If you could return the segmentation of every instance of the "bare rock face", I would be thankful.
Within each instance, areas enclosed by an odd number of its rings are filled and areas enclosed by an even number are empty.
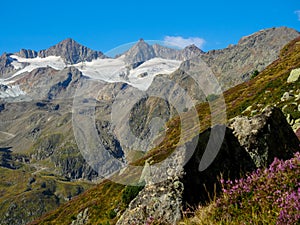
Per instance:
[[[134,65],[138,66],[142,63],[146,61],[156,57],[165,59],[176,60],[184,61],[192,58],[200,56],[204,52],[197,47],[198,46],[192,45],[188,46],[181,50],[177,49],[169,48],[158,44],[150,45],[147,43],[142,39],[139,39],[141,40],[125,53],[125,62],[129,65]]]
[[[38,54],[36,51],[27,49],[22,49],[17,53],[15,54],[17,55],[24,58],[36,58]]]
[[[261,71],[278,58],[280,51],[286,44],[300,35],[296,30],[285,27],[281,27],[277,28],[274,28],[263,30],[242,38],[237,45],[230,46],[227,48],[219,50],[212,50],[200,56],[205,61],[212,70],[222,86],[224,90],[226,90],[249,79],[252,73],[256,70]]]
[[[190,45],[184,48],[181,52],[181,60],[186,60],[193,59],[193,58],[201,56],[201,55],[205,53],[195,45],[194,44]]]
[[[201,56],[199,55],[204,54],[204,52],[194,45],[193,44],[188,46],[181,50],[175,49],[170,48],[166,47],[156,44],[155,44],[151,47],[153,47],[156,57],[158,57],[166,59],[179,60],[183,61],[186,60],[196,57]]]
[[[62,70],[58,71],[50,67],[43,68],[38,68],[29,73],[13,84],[18,85],[33,99],[47,99],[51,100],[56,99],[63,99],[72,98],[76,90],[76,86],[83,78],[82,74],[79,70],[74,67],[69,67]]]
[[[156,57],[156,55],[152,46],[147,43],[142,39],[141,38],[137,44],[136,44],[130,49],[125,53],[125,62],[130,65],[132,65],[145,62],[146,61]]]
[[[0,56],[0,78],[2,78],[9,74],[15,70],[13,66],[12,67],[11,62],[14,60],[7,54],[5,53]]]
[[[273,161],[275,157],[282,159],[287,159],[292,157],[294,152],[299,151],[299,142],[286,120],[282,112],[276,108],[268,108],[260,115],[252,118],[240,117],[234,118],[228,128],[223,125],[218,125],[212,129],[220,130],[225,129],[225,134],[223,142],[212,164],[205,171],[199,171],[199,166],[205,151],[212,130],[208,129],[199,135],[198,144],[189,161],[184,165],[176,163],[181,169],[177,167],[170,167],[167,169],[169,174],[174,174],[162,182],[155,184],[148,183],[135,199],[130,204],[128,208],[120,219],[117,224],[145,224],[149,218],[153,219],[162,223],[172,224],[176,224],[181,217],[181,211],[188,207],[195,207],[200,204],[204,204],[210,201],[214,195],[221,193],[221,186],[220,179],[235,179],[239,178],[245,174],[254,170],[258,167],[266,167]],[[193,142],[185,144],[186,151],[181,151],[183,159]],[[173,156],[165,160],[173,161],[177,160]],[[157,172],[154,176],[160,176]]]
[[[101,58],[105,58],[105,57],[102,52],[96,51],[94,51],[86,47],[81,45],[75,41],[69,38],[53,46],[46,50],[43,50],[38,53],[38,56],[43,58],[49,56],[60,56],[64,59],[67,64],[74,64],[85,61],[91,61],[94,59]]]
[[[283,159],[288,159],[292,157],[294,152],[299,149],[299,141],[287,121],[283,113],[277,108],[267,107],[261,115],[258,115],[251,118],[243,117],[240,116],[233,119],[229,125],[233,130],[234,135],[236,136],[240,144],[249,154],[257,167],[265,167],[271,163],[275,157]]]
[[[76,220],[73,220],[71,224],[72,225],[82,225],[87,224],[89,218],[88,217],[88,208],[84,209],[86,210],[80,212],[77,216]]]
[[[177,221],[181,219],[182,202],[183,184],[178,179],[174,178],[174,179],[171,178],[166,181],[155,185],[149,185],[144,188],[139,194],[130,204],[128,208],[122,216],[117,223],[117,225],[126,224],[151,224],[152,220],[158,221],[162,224],[176,224],[176,220]]]
[[[181,60],[180,58],[180,54],[181,50],[169,48],[158,44],[155,44],[152,46],[154,50],[156,56],[161,58],[168,59]]]
[[[117,223],[119,225],[124,224],[152,224],[153,220],[158,221],[162,224],[176,224],[177,221],[181,219],[181,214],[183,207],[183,195],[184,187],[180,178],[183,174],[183,168],[182,166],[184,158],[185,147],[182,147],[181,149],[170,157],[164,160],[163,164],[156,165],[150,169],[145,173],[142,174],[141,179],[147,183],[143,190],[140,191],[137,197],[133,200],[131,202]],[[147,166],[144,167],[144,171],[145,169]]]

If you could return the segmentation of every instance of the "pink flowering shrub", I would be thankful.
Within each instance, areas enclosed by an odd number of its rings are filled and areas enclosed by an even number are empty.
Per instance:
[[[241,224],[275,224],[279,225],[300,224],[300,154],[298,151],[292,159],[284,161],[275,158],[275,159],[269,168],[263,170],[259,169],[246,177],[239,180],[231,181],[225,181],[221,179],[224,194],[223,197],[216,201],[216,207],[213,216],[214,220],[223,223],[224,221],[228,223],[231,221]]]

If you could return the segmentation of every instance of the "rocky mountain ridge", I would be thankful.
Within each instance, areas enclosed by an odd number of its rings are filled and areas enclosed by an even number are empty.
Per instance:
[[[125,56],[125,61],[127,64],[134,65],[138,65],[144,62],[156,57],[166,59],[185,61],[191,58],[197,57],[204,53],[204,52],[194,45],[187,46],[183,49],[179,50],[180,49],[175,49],[161,45],[158,44],[150,45],[147,43],[142,39],[140,39],[137,43],[124,54]]]
[[[7,92],[11,85],[18,86],[28,94],[35,97],[33,101],[25,101],[20,98],[18,102],[10,103],[6,97],[1,100],[0,107],[0,114],[1,120],[0,127],[1,146],[9,147],[10,151],[3,150],[0,169],[6,173],[9,169],[12,178],[22,173],[29,177],[33,174],[41,174],[42,178],[57,184],[55,176],[64,176],[67,180],[76,182],[81,179],[93,180],[97,178],[97,173],[89,165],[82,156],[76,144],[72,128],[72,101],[76,88],[91,79],[83,74],[80,67],[76,68],[72,67],[57,69],[50,67],[37,68],[18,77],[13,84],[6,84],[0,88]],[[101,93],[96,93],[94,86],[88,86],[87,92],[81,103],[86,106],[95,104],[95,128],[105,147],[109,151],[115,156],[122,158],[125,151],[118,141],[115,131],[122,131],[126,129],[122,126],[114,128],[109,120],[112,106],[116,95],[123,90],[135,90],[131,86],[123,82],[112,83],[104,82],[98,82],[102,89]],[[261,101],[279,90],[290,91],[283,88],[290,88],[297,90],[297,82],[286,84],[287,77],[277,83],[278,77],[271,77],[275,74],[273,70],[267,74],[262,71],[263,78],[251,80],[231,93],[232,99],[228,97],[228,113],[232,115],[232,107],[238,107],[235,111],[246,113],[247,104],[252,104],[252,108],[249,113],[255,113],[256,101]],[[253,119],[249,120],[236,118],[234,127],[241,127],[234,129],[230,126],[230,138],[235,131],[238,141],[234,138],[238,148],[254,150],[253,155],[258,152],[264,156],[256,159],[256,163],[269,163],[268,156],[281,155],[280,151],[269,151],[275,147],[265,140],[275,134],[268,133],[269,126],[263,123],[261,127],[247,127],[251,130],[262,130],[262,140],[260,133],[254,132],[247,136],[241,136],[243,130],[248,130],[244,127],[269,120]],[[131,111],[130,125],[132,130],[146,139],[149,133],[152,118],[161,117],[165,123],[172,114],[172,107],[164,101],[159,101],[154,98],[145,98],[138,102]],[[4,196],[9,200],[3,202],[2,212],[4,216],[8,212],[3,223],[15,221],[20,224],[30,221],[45,212],[47,207],[47,196],[51,196],[51,201],[59,198],[60,202],[69,195],[58,192],[47,183],[46,188],[40,182],[36,186],[37,190],[43,192],[41,204],[45,204],[45,208],[20,223],[18,211],[26,212],[22,207],[25,203],[21,203],[13,196]],[[260,32],[256,35],[245,38],[240,43],[239,48],[244,47],[245,60],[241,60],[240,64],[251,62],[250,47],[257,45],[264,49],[263,43],[266,37],[270,43],[274,42],[277,47],[288,39],[298,34],[292,30],[280,28]],[[182,69],[168,75],[156,76],[151,88],[159,93],[176,99],[181,94],[171,95],[177,90],[169,87],[162,81],[165,76],[170,77],[189,91],[195,88],[192,93],[199,93],[189,76],[189,69],[193,68],[192,61],[188,60],[182,64]],[[286,64],[282,63],[279,67],[289,73],[291,68],[299,68],[297,55],[292,63],[281,53],[279,61],[285,59]],[[236,53],[234,60],[226,57],[222,60],[218,56],[214,62],[235,65],[239,54],[236,47],[232,46]],[[286,127],[281,116],[275,116],[280,123],[266,122],[270,125],[282,127],[274,130],[283,129],[283,133],[293,136]],[[21,188],[24,201],[28,202],[29,195],[37,192],[30,184],[28,190]],[[141,158],[148,155],[142,151],[148,147],[137,142],[133,146]],[[182,190],[178,188],[178,192],[174,191],[169,195],[157,197],[163,200],[168,198],[181,204],[181,199],[173,199],[174,193],[178,193]],[[201,57],[211,54],[215,56],[224,54],[221,50],[216,53],[203,53],[190,45],[191,50],[199,53]],[[11,59],[7,53],[3,59],[4,68],[12,68]],[[149,49],[139,56],[139,51],[134,52],[139,60],[145,57],[150,57],[153,52]],[[165,57],[171,54],[166,47],[159,50],[153,50]],[[286,107],[286,112],[296,121],[298,113]],[[265,79],[271,79],[267,89],[261,89]],[[250,101],[245,105],[239,104],[240,96]],[[86,213],[92,219],[95,208],[91,207]],[[161,152],[167,152],[172,146],[166,145],[160,148]],[[178,134],[170,128],[172,132],[169,137],[175,138]],[[296,97],[291,99],[285,94],[287,101],[298,101]],[[199,110],[200,117],[205,117],[205,110]],[[174,179],[175,188],[182,185]],[[119,205],[112,209],[119,213],[123,210],[118,211]],[[75,189],[69,196],[73,197],[77,193]],[[27,52],[27,57],[34,56],[34,53]],[[281,114],[273,110],[272,116]],[[254,90],[243,89],[245,87],[254,87]],[[280,52],[290,52],[288,47]],[[197,94],[194,98],[205,100]],[[169,205],[163,205],[161,209],[167,209]],[[258,96],[255,100],[250,99],[251,96]],[[282,32],[290,33],[281,37]],[[252,71],[253,67],[249,67],[246,71]],[[113,207],[115,203],[111,201],[111,205],[109,209]],[[155,196],[156,188],[151,189]],[[75,215],[70,222],[77,220]],[[263,97],[259,96],[262,92],[266,94]],[[272,89],[272,85],[281,88]],[[88,113],[88,107],[82,113]],[[275,55],[279,55],[279,51],[276,50]],[[51,209],[58,207],[57,203]],[[76,208],[72,213],[78,213]],[[255,58],[259,63],[260,57]],[[34,198],[33,203],[39,202]],[[237,71],[236,67],[230,71]],[[177,57],[175,52],[172,57]],[[250,54],[250,59],[245,54]],[[239,88],[244,93],[239,93]],[[283,93],[280,93],[279,101]],[[207,133],[202,134],[205,138]],[[264,148],[266,143],[268,149]],[[233,95],[238,92],[238,96]],[[246,143],[248,139],[252,141]],[[295,53],[299,52],[296,48]]]
[[[242,82],[249,80],[254,71],[261,71],[278,58],[280,50],[290,41],[298,37],[300,33],[296,30],[285,27],[281,27],[277,28],[272,28],[260,31],[248,36],[241,38],[238,44],[230,46],[227,48],[219,50],[213,50],[208,52],[201,57],[212,70],[215,75],[218,79],[220,84],[223,86],[223,90],[226,90]]]
[[[180,50],[170,48],[156,44],[151,46],[142,39],[126,52],[123,54],[125,66],[122,59],[112,59],[111,64],[113,70],[120,71],[118,74],[100,76],[97,72],[101,64],[105,70],[107,61],[99,61],[96,67],[93,63],[90,68],[88,62],[106,58],[101,52],[92,50],[79,44],[71,39],[67,39],[53,46],[48,49],[37,52],[30,50],[22,50],[15,55],[24,59],[35,59],[39,57],[43,58],[51,56],[61,57],[63,61],[61,62],[57,59],[50,59],[44,62],[25,60],[18,62],[18,58],[14,58],[9,54],[3,54],[0,59],[0,77],[2,77],[5,84],[12,81],[13,76],[15,81],[21,74],[25,74],[32,71],[31,67],[37,68],[50,66],[54,69],[62,70],[65,66],[71,66],[78,64],[76,68],[82,72],[85,76],[100,79],[104,81],[115,82],[121,81],[129,83],[133,81],[138,83],[145,82],[149,88],[149,84],[157,74],[165,74],[178,81],[184,80],[182,76],[184,65],[190,59],[202,60],[211,71],[217,79],[223,90],[225,90],[249,79],[254,72],[262,71],[265,67],[278,58],[280,49],[287,43],[298,36],[299,32],[289,28],[283,27],[263,30],[241,39],[238,44],[230,46],[224,49],[205,52],[192,45]],[[160,58],[168,60],[176,60],[179,62],[184,62],[182,66],[175,68],[173,62],[167,61],[159,62],[163,65],[167,65],[168,73],[160,64],[156,69],[155,65],[150,64],[147,68],[143,68],[143,63],[156,58]],[[136,68],[140,68],[141,74],[129,74]],[[190,93],[193,97],[200,90]],[[178,83],[183,86],[187,85],[183,81]],[[83,62],[80,67],[78,62]],[[153,75],[153,71],[159,71]],[[174,67],[173,71],[168,69]],[[197,101],[204,99],[200,97]],[[127,77],[132,77],[132,81]],[[106,73],[104,69],[102,74]],[[112,81],[109,77],[113,77]],[[158,69],[161,68],[161,73]]]
[[[16,55],[26,58],[34,58],[39,57],[44,58],[50,56],[61,56],[67,64],[76,64],[80,62],[88,61],[89,62],[95,59],[101,58],[105,58],[104,54],[102,52],[98,51],[94,51],[78,43],[72,39],[68,38],[51,47],[45,50],[40,50],[42,51],[37,52],[33,50],[29,50],[21,49]]]

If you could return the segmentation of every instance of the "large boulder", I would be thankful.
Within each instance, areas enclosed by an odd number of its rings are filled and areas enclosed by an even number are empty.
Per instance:
[[[188,162],[184,164],[188,151],[194,142],[187,143],[175,154],[166,159],[174,164],[167,168],[158,172],[153,171],[145,187],[131,203],[119,220],[117,224],[144,224],[150,220],[155,220],[161,223],[174,224],[181,218],[181,213],[188,207],[195,207],[200,204],[204,204],[210,201],[214,196],[219,194],[221,190],[221,186],[220,179],[235,179],[239,178],[245,174],[254,170],[258,167],[264,167],[269,165],[273,161],[275,157],[282,159],[287,159],[293,156],[293,153],[299,150],[299,142],[296,136],[287,122],[282,112],[276,108],[266,108],[262,114],[251,118],[243,117],[237,117],[230,121],[229,126],[219,125],[200,134],[196,148]],[[203,171],[199,170],[199,165],[201,164],[212,129],[221,132],[225,130],[224,140],[221,145],[220,149],[211,149],[217,152],[216,156],[212,163]],[[157,180],[157,176],[166,177],[165,181],[158,183],[151,182],[151,178]]]
[[[273,161],[275,157],[286,160],[293,157],[293,153],[299,149],[299,141],[281,110],[277,108],[267,107],[262,114],[250,118],[238,116],[230,121],[229,127],[232,129],[240,144],[248,153],[257,167],[266,167]]]
[[[196,206],[200,203],[204,203],[208,201],[221,191],[221,187],[220,180],[222,176],[225,179],[236,179],[247,172],[255,169],[255,165],[249,155],[241,145],[238,140],[234,135],[232,130],[226,126],[224,139],[218,153],[212,163],[204,171],[200,171],[199,168],[201,161],[205,160],[203,156],[205,151],[210,151],[214,149],[207,149],[207,144],[211,135],[212,129],[209,129],[200,134],[198,144],[190,160],[184,166],[184,174],[181,179],[184,185],[184,191],[183,195],[184,203],[184,207],[191,206]],[[215,131],[222,132],[222,126],[214,127]],[[216,146],[218,144],[212,144]]]

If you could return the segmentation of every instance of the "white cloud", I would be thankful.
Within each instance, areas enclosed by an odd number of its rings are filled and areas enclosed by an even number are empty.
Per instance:
[[[300,10],[295,11],[296,15],[297,14],[299,22],[300,20]]]
[[[166,45],[170,45],[176,47],[183,48],[189,45],[195,44],[194,45],[201,49],[205,43],[205,40],[203,38],[195,37],[184,38],[180,36],[167,36],[164,38],[164,42]]]

